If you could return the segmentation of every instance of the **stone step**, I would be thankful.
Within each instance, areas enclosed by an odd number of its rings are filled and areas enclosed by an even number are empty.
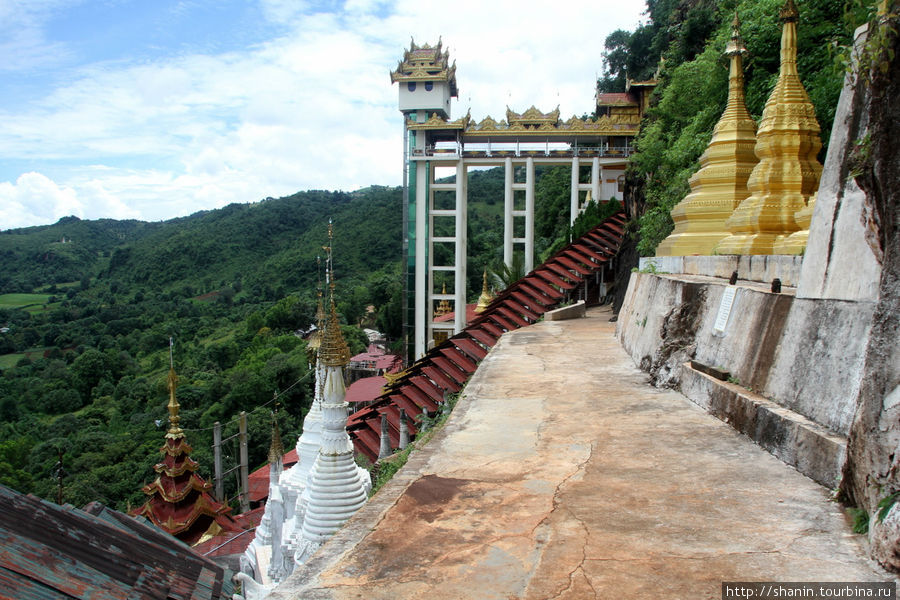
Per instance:
[[[683,363],[682,368],[681,392],[692,401],[752,440],[776,457],[827,488],[835,489],[839,483],[846,453],[847,439],[799,414],[737,384],[719,380],[691,367],[691,363]]]

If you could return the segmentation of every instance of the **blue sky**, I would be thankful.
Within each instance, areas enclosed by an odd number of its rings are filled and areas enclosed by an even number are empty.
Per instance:
[[[400,185],[402,121],[389,75],[411,40],[435,43],[440,36],[456,62],[460,95],[453,108],[454,115],[502,117],[506,106],[521,112],[533,104],[546,111],[559,105],[564,118],[592,110],[593,81],[602,68],[603,39],[616,28],[634,29],[644,9],[644,0],[568,1],[556,4],[516,1],[347,0],[343,1],[253,0],[0,0],[0,229],[52,223],[63,216],[129,218],[157,221],[237,202],[250,202],[307,189],[353,190],[370,184]]]

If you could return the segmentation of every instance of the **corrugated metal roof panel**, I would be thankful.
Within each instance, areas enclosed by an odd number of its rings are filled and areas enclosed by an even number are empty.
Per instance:
[[[91,506],[95,514],[68,506],[59,506],[32,496],[25,496],[0,485],[0,581],[5,585],[0,589],[26,592],[34,598],[56,598],[65,597],[109,599],[119,598],[188,600],[215,599],[231,596],[230,572],[212,562],[193,553],[190,548],[144,521],[114,511],[93,502]]]

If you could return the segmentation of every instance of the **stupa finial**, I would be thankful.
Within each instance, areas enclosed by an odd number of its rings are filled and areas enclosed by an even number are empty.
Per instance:
[[[799,11],[794,0],[786,0],[785,4],[780,12],[780,17],[783,22],[788,22],[792,21],[796,22],[799,18]]]
[[[277,420],[278,404],[276,401],[272,415],[271,438],[268,459],[270,464],[280,463],[281,460],[284,454],[284,449]],[[277,399],[278,394],[276,390],[273,399]]]
[[[333,239],[333,224],[329,218],[328,231],[329,242],[326,248],[326,281],[329,287],[329,299],[330,309],[325,324],[319,352],[319,356],[323,365],[331,367],[343,366],[348,364],[350,356],[348,347],[342,335],[335,305],[335,282],[332,251]]]
[[[173,338],[170,337],[169,341],[170,359],[170,368],[167,379],[167,385],[169,392],[169,401],[167,406],[169,413],[169,426],[166,437],[175,439],[184,437],[183,431],[179,426],[180,418],[179,413],[180,405],[177,400],[176,393],[178,378],[174,370],[173,347],[174,345]]]

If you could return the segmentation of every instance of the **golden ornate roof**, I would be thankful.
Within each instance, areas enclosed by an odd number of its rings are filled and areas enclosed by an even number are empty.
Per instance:
[[[539,127],[543,125],[556,125],[559,120],[560,111],[558,106],[555,110],[548,113],[541,113],[537,108],[533,105],[523,113],[519,114],[507,107],[506,112],[507,120],[511,127],[520,124],[526,127]]]
[[[462,130],[466,129],[470,123],[471,118],[469,113],[462,117],[453,121],[450,121],[441,117],[436,113],[431,113],[429,119],[421,123],[417,122],[413,119],[407,119],[407,125],[408,129],[425,130],[431,130],[429,129],[440,130],[455,129]]]
[[[449,61],[449,51],[442,52],[442,44],[440,40],[434,48],[427,43],[420,46],[411,40],[410,48],[405,50],[403,59],[399,62],[396,70],[390,73],[392,83],[403,81],[445,81],[449,83],[452,96],[456,97],[458,93],[455,76],[456,68],[455,62],[450,66]]]
[[[569,137],[573,134],[608,135],[636,135],[640,122],[640,116],[637,110],[623,114],[605,115],[597,119],[583,119],[573,116],[565,121],[558,120],[558,109],[550,113],[541,113],[532,107],[522,115],[508,111],[507,115],[513,119],[509,122],[505,120],[498,121],[489,116],[476,123],[469,114],[452,122],[442,118],[434,113],[425,123],[417,123],[412,120],[407,120],[407,125],[410,130],[461,130],[464,135],[476,137],[494,137],[507,136],[511,137],[537,133],[552,136]]]

